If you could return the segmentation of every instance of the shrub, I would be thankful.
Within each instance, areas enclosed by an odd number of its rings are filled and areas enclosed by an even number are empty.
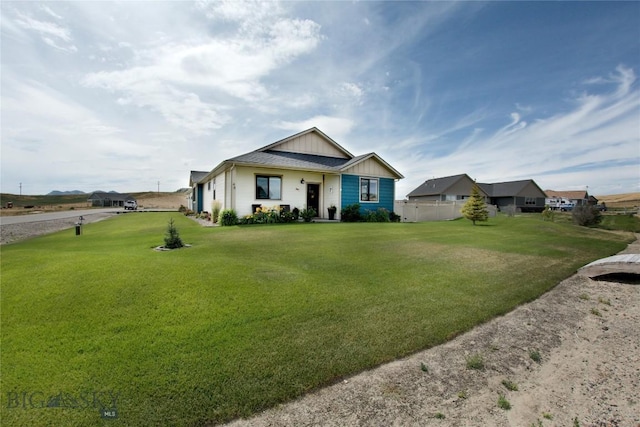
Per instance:
[[[341,222],[357,222],[361,221],[360,206],[357,202],[354,204],[345,206],[341,210]]]
[[[318,215],[317,214],[316,210],[312,208],[307,208],[309,209],[303,209],[300,213],[300,217],[302,217],[305,223],[306,222],[310,222],[312,218],[316,217]]]
[[[298,216],[293,213],[294,212],[288,211],[284,211],[284,210],[280,212],[280,216],[281,222],[288,223],[294,222],[297,221]]]
[[[390,221],[393,222],[400,222],[401,220],[401,216],[395,213],[396,212],[391,212],[390,215]]]
[[[368,222],[390,222],[389,211],[384,208],[378,208],[375,212],[371,211],[367,211],[367,216],[366,214],[365,220]]]
[[[602,220],[602,214],[596,207],[587,205],[580,206],[576,206],[572,211],[572,218],[574,223],[581,226],[594,226],[599,224]]]
[[[237,214],[234,209],[225,209],[227,210],[223,210],[220,214],[220,224],[223,226],[230,226],[235,225],[238,223],[238,219]]]
[[[543,211],[542,212],[542,217],[544,221],[549,221],[553,222],[554,220],[554,212],[550,207],[549,205],[545,205],[545,207]]]
[[[271,224],[275,223],[284,222],[282,219],[282,212],[283,212],[279,206],[275,206],[270,208],[265,206],[260,206],[256,208],[254,213],[246,216],[242,219],[241,224]]]
[[[183,247],[184,245],[174,224],[173,217],[169,221],[166,235],[164,239],[165,244],[165,248],[170,249],[174,249]]]

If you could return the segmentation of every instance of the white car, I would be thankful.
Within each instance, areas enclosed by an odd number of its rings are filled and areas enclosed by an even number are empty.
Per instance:
[[[127,210],[137,210],[137,201],[133,200],[126,200],[124,204],[124,209]]]

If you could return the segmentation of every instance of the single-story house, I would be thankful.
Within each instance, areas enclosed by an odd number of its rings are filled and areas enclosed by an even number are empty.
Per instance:
[[[461,174],[447,177],[429,179],[415,189],[407,195],[407,199],[412,202],[435,201],[458,201],[468,199],[471,194],[471,190],[475,182],[466,174]],[[480,187],[480,194],[485,197],[488,202],[489,196]]]
[[[489,203],[498,207],[498,209],[513,208],[520,210],[522,212],[541,212],[544,210],[546,197],[545,192],[531,179],[525,180],[513,181],[490,184],[486,184],[478,183],[479,187],[489,196],[490,201]]]
[[[519,209],[523,212],[541,212],[544,208],[546,195],[534,181],[528,180],[514,181],[490,184],[482,183],[477,184],[481,194],[489,205],[496,205],[499,209],[509,207]],[[408,201],[459,201],[469,198],[475,181],[466,174],[452,176],[427,180],[407,195]]]
[[[125,202],[130,200],[135,201],[136,199],[130,195],[126,194],[122,194],[115,192],[105,192],[100,191],[92,193],[89,197],[88,200],[93,207],[123,207]]]
[[[196,201],[194,212],[211,211],[215,202],[221,210],[232,209],[240,216],[252,214],[258,206],[288,209],[315,209],[319,218],[328,218],[328,207],[336,206],[338,220],[341,208],[356,203],[360,204],[362,213],[384,208],[392,213],[395,199],[395,182],[405,177],[375,153],[355,156],[317,128],[314,127],[252,151],[223,161],[203,177],[198,171],[191,172],[192,199]]]
[[[598,204],[598,199],[594,197],[589,195],[587,191],[563,191],[545,190],[546,195],[547,199],[552,199],[567,200],[572,203],[576,206],[589,205],[594,205],[594,206]]]

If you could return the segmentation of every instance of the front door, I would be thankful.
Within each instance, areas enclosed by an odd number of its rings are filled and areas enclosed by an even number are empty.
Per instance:
[[[320,216],[319,208],[319,204],[320,184],[313,184],[309,183],[307,186],[307,210],[312,208],[317,212],[317,216]]]

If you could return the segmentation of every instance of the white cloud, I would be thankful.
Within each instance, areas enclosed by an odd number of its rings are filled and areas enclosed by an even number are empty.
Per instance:
[[[565,113],[541,119],[527,125],[517,113],[512,113],[510,123],[491,136],[483,139],[478,137],[476,129],[472,131],[474,141],[473,150],[468,150],[466,146],[440,161],[444,165],[466,165],[468,173],[478,176],[484,176],[483,180],[502,181],[512,179],[522,179],[548,175],[561,182],[560,176],[570,177],[575,174],[574,170],[586,164],[592,164],[591,181],[597,182],[600,169],[622,174],[622,170],[610,171],[609,165],[614,162],[640,161],[640,130],[637,112],[640,107],[640,99],[637,92],[631,91],[631,82],[635,80],[632,69],[618,69],[618,87],[610,93],[598,96],[585,95],[575,100],[575,108]]]
[[[18,17],[15,21],[18,25],[25,29],[36,31],[42,35],[46,35],[55,37],[67,42],[72,40],[69,29],[60,26],[54,23],[39,21],[19,12],[18,13]]]
[[[320,115],[308,119],[296,122],[285,121],[281,121],[274,124],[276,128],[287,130],[294,132],[299,132],[314,127],[316,127],[332,138],[338,141],[349,134],[355,124],[351,119],[346,118],[334,117]]]
[[[137,63],[123,70],[90,73],[81,81],[85,86],[102,88],[121,94],[118,104],[129,103],[159,111],[168,122],[198,134],[217,129],[229,121],[231,116],[225,113],[234,98],[250,103],[259,103],[270,96],[261,80],[297,57],[313,50],[320,41],[319,26],[311,21],[281,17],[278,8],[271,8],[262,3],[251,3],[255,8],[239,7],[237,2],[202,4],[210,17],[242,22],[237,34],[223,38],[208,37],[177,41],[136,51]],[[258,26],[252,26],[250,33],[244,25],[257,20],[262,23]],[[198,93],[209,95],[204,97]]]
[[[48,14],[53,17],[59,20],[63,19],[62,16],[61,16],[56,13],[50,8],[46,5],[41,5],[40,8]]]

